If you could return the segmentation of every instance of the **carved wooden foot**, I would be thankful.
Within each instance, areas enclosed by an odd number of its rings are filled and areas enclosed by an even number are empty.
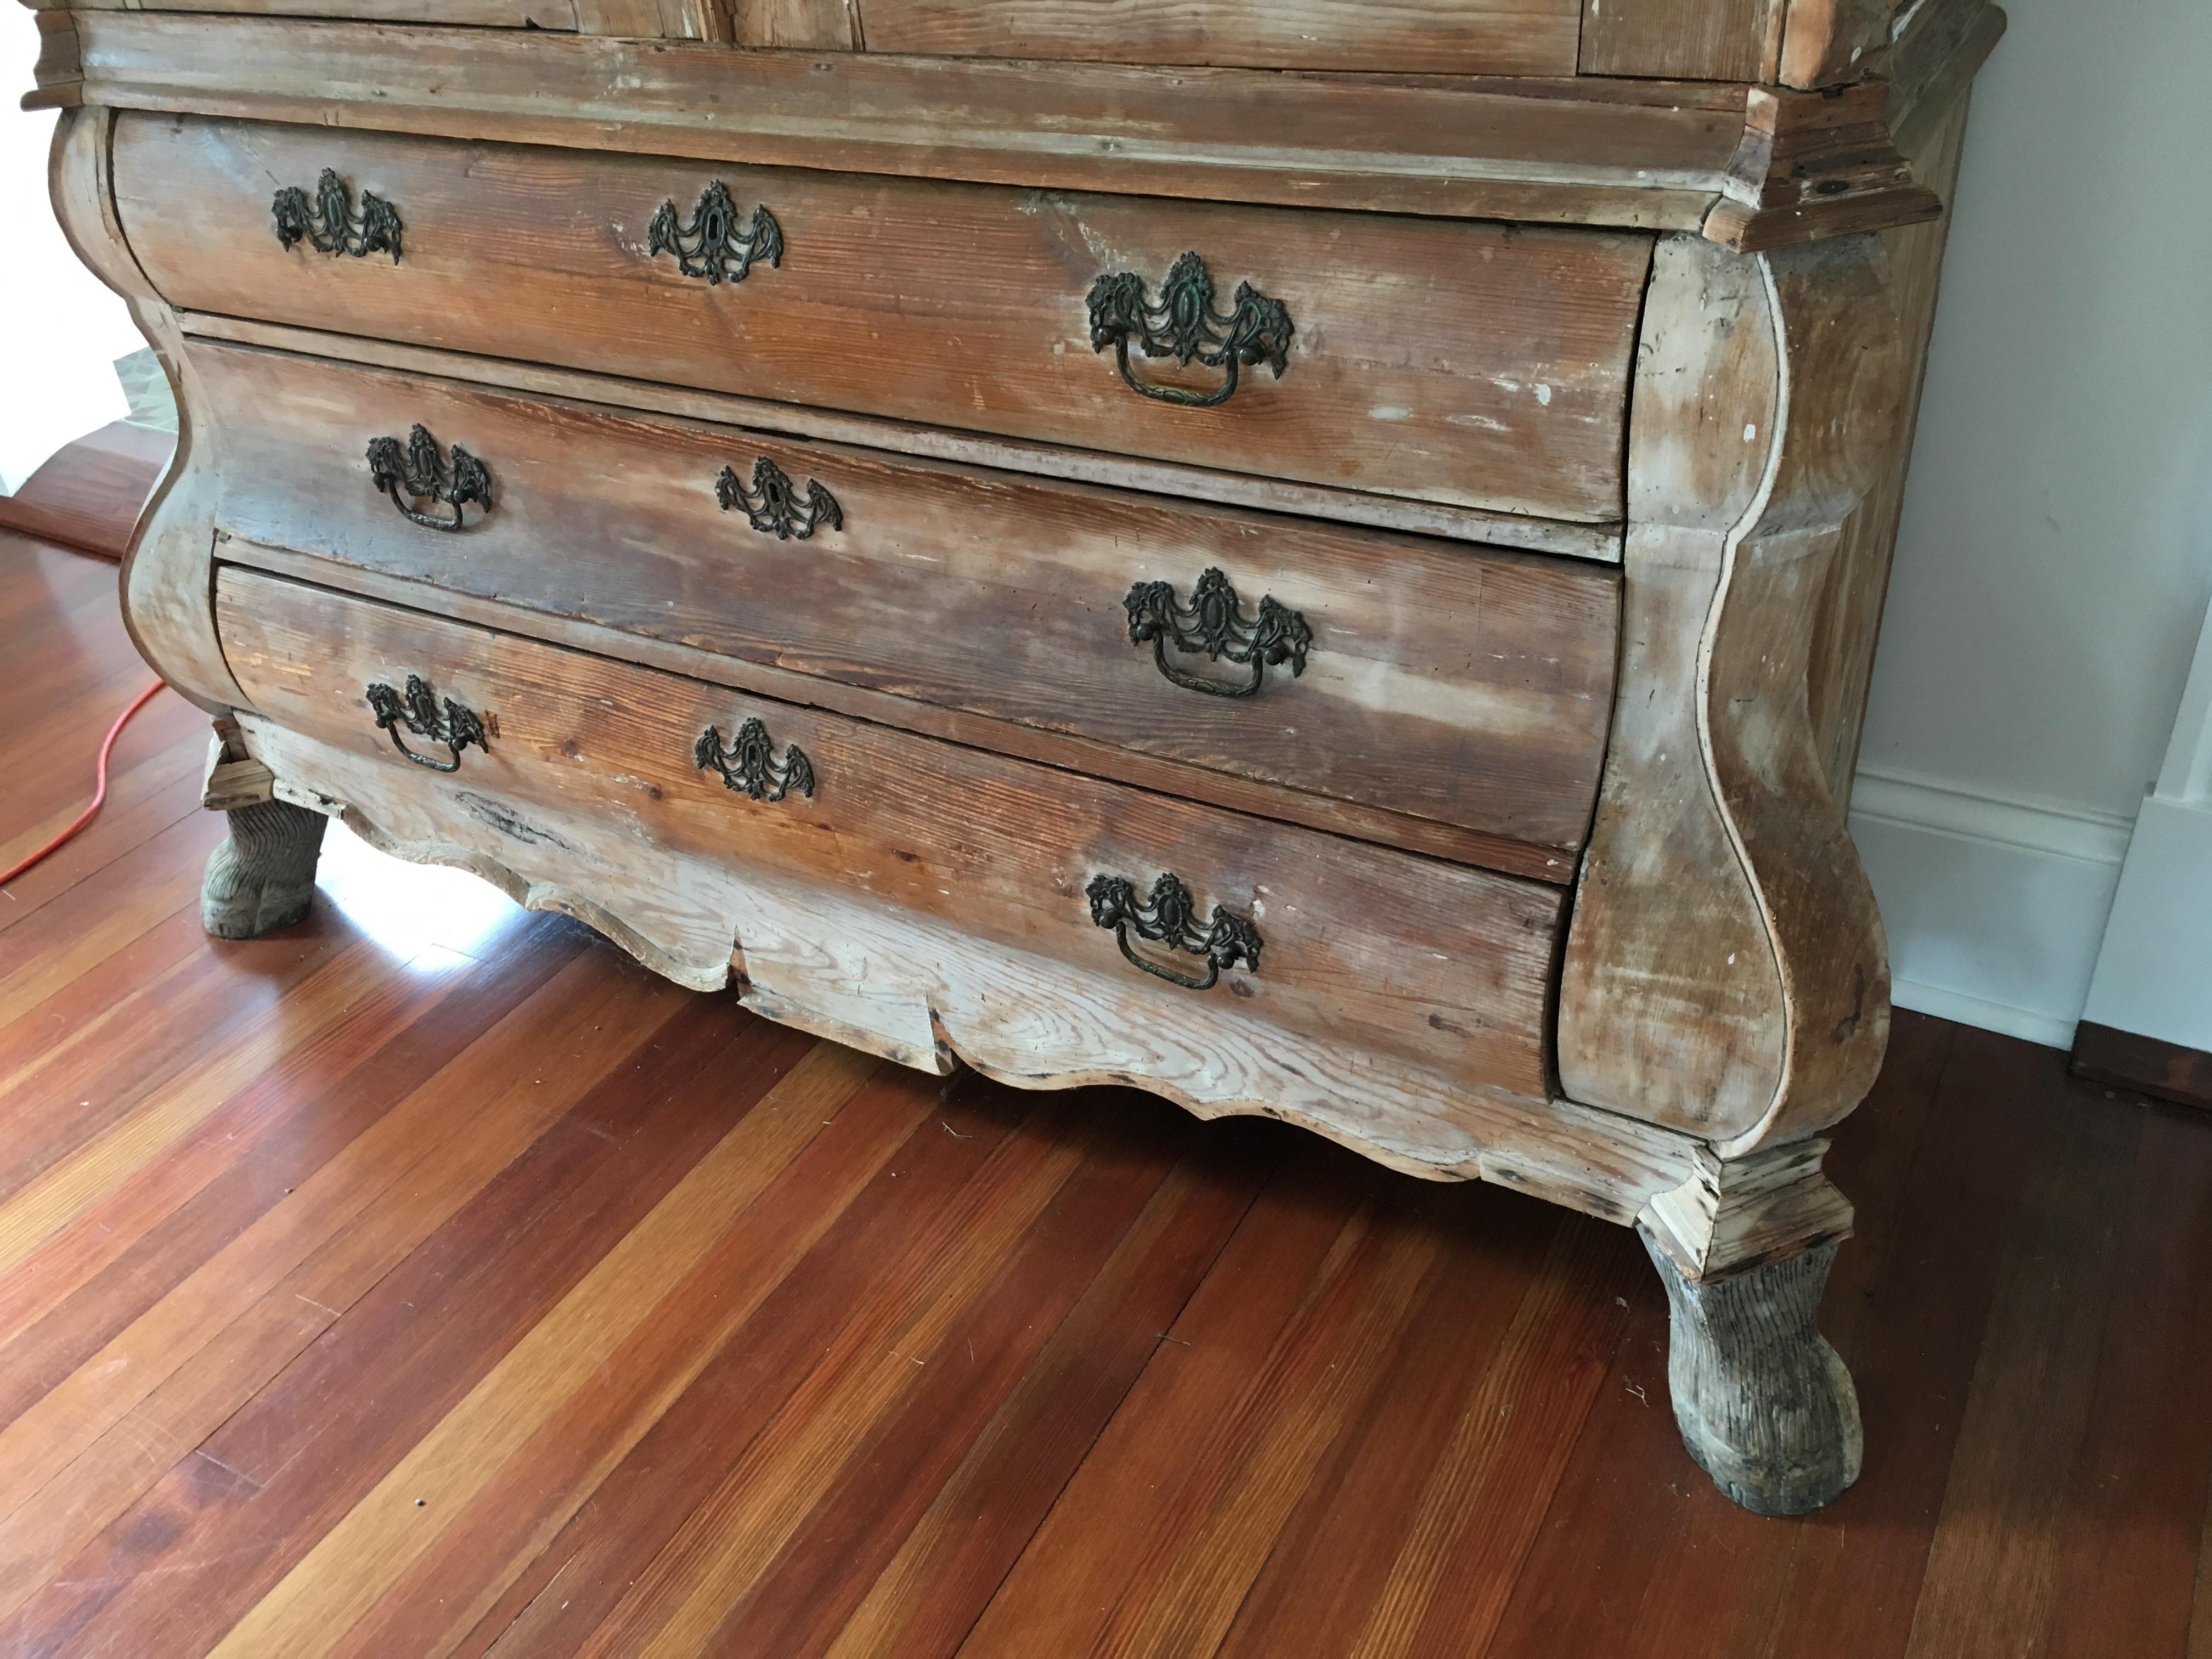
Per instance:
[[[1832,1501],[1855,1481],[1861,1468],[1863,1442],[1856,1393],[1848,1369],[1814,1324],[1820,1297],[1839,1243],[1832,1241],[1794,1257],[1711,1280],[1688,1279],[1648,1231],[1644,1241],[1667,1287],[1670,1307],[1669,1382],[1677,1425],[1691,1454],[1729,1498],[1760,1514],[1786,1516],[1803,1513]]]
[[[211,935],[231,939],[250,939],[294,924],[306,916],[312,900],[317,860],[327,820],[322,814],[274,799],[228,811],[229,836],[210,854],[202,885],[201,910],[204,927]]]
[[[1762,1515],[1796,1515],[1830,1503],[1856,1481],[1862,1462],[1862,1433],[1855,1389],[1842,1359],[1815,1328],[1819,1302],[1837,1251],[1850,1230],[1851,1206],[1818,1170],[1827,1142],[1815,1138],[1732,1160],[1701,1153],[1696,1174],[1683,1187],[1654,1199],[1639,1219],[1638,1231],[1665,1284],[1670,1304],[1669,1381],[1677,1425],[1692,1455],[1731,1499]]]

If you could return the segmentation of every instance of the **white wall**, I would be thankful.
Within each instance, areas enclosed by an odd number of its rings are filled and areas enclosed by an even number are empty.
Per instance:
[[[21,112],[17,100],[30,87],[39,41],[33,13],[18,5],[0,0],[0,246],[6,253],[0,260],[0,491],[13,492],[56,448],[127,413],[125,397],[111,368],[113,360],[144,345],[122,301],[90,275],[71,253],[54,220],[46,191],[46,155],[57,113]]]
[[[2212,3],[2180,0],[2085,6],[2077,0],[2006,0],[2013,25],[1978,82],[1894,576],[1875,673],[1853,821],[1888,925],[1899,1002],[2064,1046],[2081,1011],[2132,820],[2161,762],[2212,586]]]

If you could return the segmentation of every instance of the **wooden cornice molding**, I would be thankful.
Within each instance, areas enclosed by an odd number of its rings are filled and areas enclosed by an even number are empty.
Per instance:
[[[1548,81],[1182,69],[738,50],[711,42],[256,17],[211,17],[88,8],[73,14],[82,65],[75,97],[95,105],[672,155],[1040,187],[1702,234],[1733,249],[1754,250],[1916,222],[1942,211],[1935,194],[1914,178],[1890,127],[1899,106],[1887,82],[1823,92],[1591,76]],[[1909,90],[1913,119],[1960,88],[1990,35],[1982,0],[1928,0],[1938,17],[1974,26],[1946,33],[1916,24]]]

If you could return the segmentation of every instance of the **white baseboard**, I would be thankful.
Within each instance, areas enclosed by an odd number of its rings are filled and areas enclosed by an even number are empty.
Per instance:
[[[1887,769],[1868,767],[1856,779],[1850,823],[1881,909],[1888,938],[1897,1005],[2060,1048],[2070,1048],[2085,1002],[2132,830],[2130,818],[1965,787]]]

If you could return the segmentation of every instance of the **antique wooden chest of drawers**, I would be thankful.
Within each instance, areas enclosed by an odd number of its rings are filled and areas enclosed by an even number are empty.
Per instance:
[[[1501,1181],[1640,1231],[1670,1292],[1675,1416],[1693,1455],[1739,1502],[1795,1513],[1835,1497],[1859,1467],[1852,1384],[1814,1318],[1850,1206],[1820,1172],[1826,1131],[1867,1091],[1887,1040],[1881,928],[1843,823],[1972,76],[2003,25],[1983,0],[181,0],[46,9],[37,103],[62,106],[52,187],[81,256],[129,301],[177,386],[185,435],[125,568],[125,612],[149,660],[217,720],[206,799],[231,817],[203,892],[209,927],[245,937],[301,916],[329,817],[404,857],[465,865],[532,904],[569,910],[671,978],[910,1065],[1044,1087],[1115,1079],[1212,1113],[1275,1114],[1423,1176]]]

